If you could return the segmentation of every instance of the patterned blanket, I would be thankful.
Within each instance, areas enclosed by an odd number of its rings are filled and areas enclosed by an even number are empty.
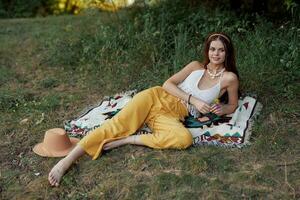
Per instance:
[[[254,120],[258,115],[263,106],[254,98],[249,96],[239,99],[239,106],[233,114],[221,117],[210,115],[208,120],[204,121],[196,119],[190,116],[186,118],[183,123],[189,130],[193,136],[193,146],[208,145],[215,145],[225,147],[236,147],[240,148],[251,143],[249,141]],[[100,126],[107,119],[109,119],[121,110],[132,98],[136,94],[137,90],[133,90],[118,94],[110,97],[106,97],[97,105],[89,108],[79,116],[71,120],[66,121],[64,127],[69,135],[75,137],[82,137],[88,134],[92,130]],[[151,134],[151,130],[145,123],[135,134]]]

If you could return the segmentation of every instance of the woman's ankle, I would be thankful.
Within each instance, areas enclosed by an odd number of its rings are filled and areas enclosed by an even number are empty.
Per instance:
[[[140,142],[139,137],[139,135],[134,135],[130,136],[126,139],[128,139],[128,143],[130,144],[139,145],[140,144],[139,140]]]
[[[64,170],[68,169],[68,167],[69,169],[73,162],[72,160],[67,158],[66,156],[65,158],[64,158],[58,162],[61,162],[61,166],[63,169]]]
[[[63,161],[70,164],[70,165],[76,161],[78,159],[85,154],[85,151],[81,147],[77,145],[63,160],[65,160]]]

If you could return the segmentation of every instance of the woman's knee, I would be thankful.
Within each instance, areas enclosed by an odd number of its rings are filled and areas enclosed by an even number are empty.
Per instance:
[[[159,90],[162,90],[162,87],[158,86],[154,86],[156,87],[152,87],[144,90],[135,95],[134,98],[135,100],[139,99],[141,102],[148,101],[152,99],[152,100],[156,98],[155,97],[159,92]]]
[[[185,149],[191,146],[193,142],[193,138],[190,132],[187,129],[183,131],[179,134],[177,134],[179,143],[179,147],[183,149]]]
[[[147,98],[153,95],[155,90],[156,90],[156,87],[152,87],[141,91],[136,95],[135,96],[135,97],[139,96],[137,97],[147,97]]]

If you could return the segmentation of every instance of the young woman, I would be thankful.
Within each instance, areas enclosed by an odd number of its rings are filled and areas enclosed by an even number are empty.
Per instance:
[[[229,114],[234,112],[238,104],[238,89],[239,81],[238,74],[235,63],[235,58],[233,45],[231,40],[225,33],[213,33],[206,38],[204,50],[205,59],[203,64],[197,61],[191,62],[180,71],[168,79],[163,85],[163,87],[154,87],[143,91],[135,95],[131,101],[115,116],[83,138],[73,150],[53,167],[49,174],[48,179],[52,186],[58,186],[63,175],[73,162],[86,153],[92,157],[92,159],[97,159],[103,149],[108,150],[126,144],[144,145],[152,148],[163,149],[169,148],[182,149],[189,147],[192,143],[192,137],[188,130],[180,121],[190,114],[197,118],[202,114],[210,112],[220,115]],[[154,133],[143,135],[132,135],[145,121]],[[225,104],[213,104],[214,99],[227,96]]]

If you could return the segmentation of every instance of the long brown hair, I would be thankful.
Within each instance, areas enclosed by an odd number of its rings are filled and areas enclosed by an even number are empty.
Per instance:
[[[215,32],[210,34],[209,34],[206,39],[204,45],[204,52],[203,50],[204,56],[204,66],[207,70],[207,66],[210,62],[208,54],[211,42],[216,40],[220,40],[223,44],[225,49],[225,57],[224,66],[226,71],[232,72],[237,75],[238,79],[240,79],[238,71],[236,65],[235,51],[234,48],[231,38],[226,34],[222,32]],[[220,102],[228,103],[228,94],[226,91],[220,98]],[[239,89],[238,92],[238,96],[241,96],[241,93]]]
[[[232,72],[236,74],[239,79],[239,76],[236,65],[235,52],[234,47],[232,41],[228,35],[224,33],[220,32],[215,32],[208,35],[208,36],[205,41],[204,46],[204,67],[206,68],[210,61],[209,58],[208,54],[211,42],[216,40],[220,40],[223,44],[225,49],[225,57],[224,66],[226,71]]]

